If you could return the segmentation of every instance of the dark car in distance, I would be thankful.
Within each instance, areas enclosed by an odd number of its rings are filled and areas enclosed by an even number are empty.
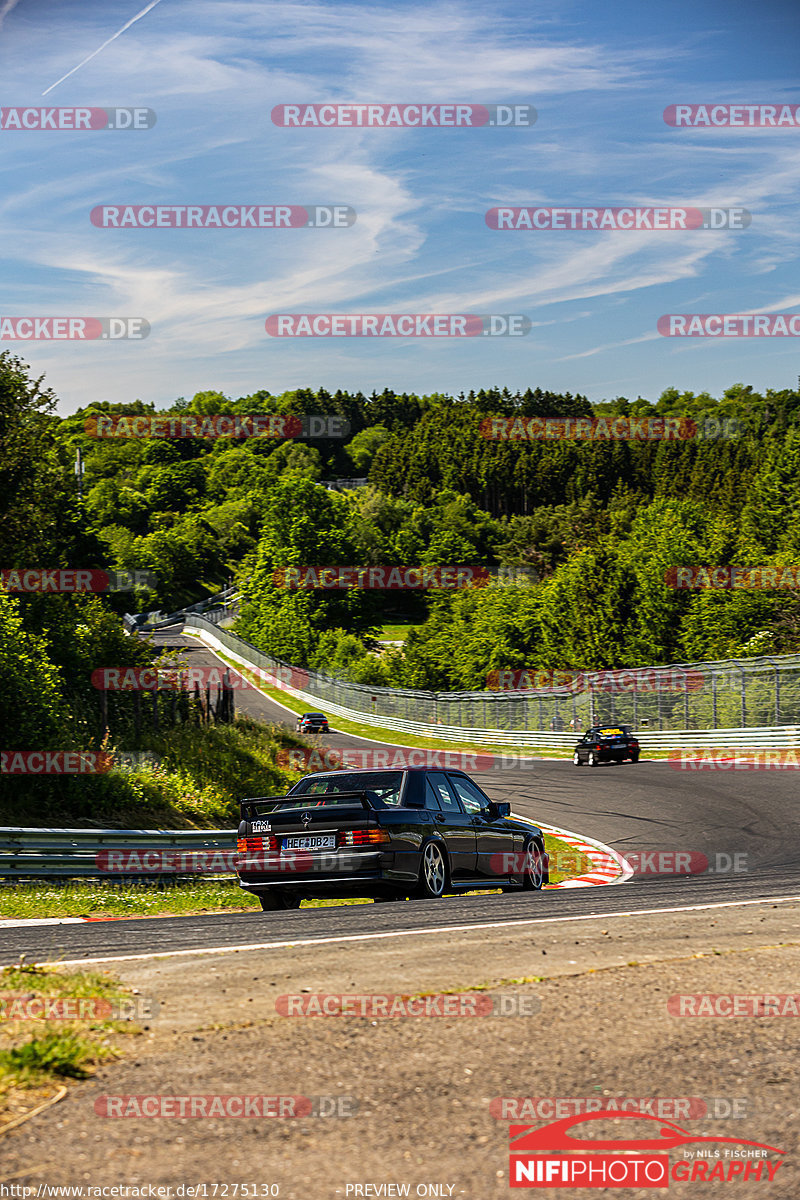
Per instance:
[[[296,732],[301,733],[330,733],[328,719],[323,713],[304,713],[298,717],[296,725]]]
[[[639,742],[629,725],[619,726],[595,726],[589,729],[575,747],[573,755],[573,763],[577,766],[587,763],[593,768],[603,762],[619,762],[629,759],[634,763],[639,762],[640,752]]]
[[[409,768],[397,770],[356,769],[314,773],[302,778],[286,795],[243,799],[237,847],[237,871],[241,887],[257,896],[264,910],[299,907],[301,899],[359,897],[390,901],[410,897],[436,899],[448,893],[497,887],[504,891],[540,890],[549,880],[549,864],[541,828],[511,815],[511,804],[493,801],[462,771]]]

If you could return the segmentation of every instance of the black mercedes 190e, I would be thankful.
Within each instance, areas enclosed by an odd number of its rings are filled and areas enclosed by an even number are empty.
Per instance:
[[[480,888],[500,888],[505,891],[540,890],[549,880],[549,864],[541,828],[510,816],[510,804],[493,801],[462,771],[410,768],[401,770],[343,770],[307,775],[284,796],[251,798],[242,801],[237,850],[237,870],[241,887],[257,895],[264,910],[298,907],[302,899],[356,897],[386,900],[410,897],[437,899],[444,894]]]

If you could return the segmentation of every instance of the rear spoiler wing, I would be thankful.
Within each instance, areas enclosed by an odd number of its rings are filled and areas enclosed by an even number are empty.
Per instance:
[[[303,797],[299,795],[283,795],[242,799],[240,805],[241,819],[246,821],[256,817],[269,814],[268,806],[290,801],[296,809],[311,810],[324,807],[333,810],[346,806],[341,804],[342,799],[352,801],[354,807],[360,804],[363,809],[370,811],[379,807],[380,803],[371,798],[366,790],[357,791],[316,794]],[[336,796],[338,803],[327,805],[319,802],[325,800],[326,796]]]

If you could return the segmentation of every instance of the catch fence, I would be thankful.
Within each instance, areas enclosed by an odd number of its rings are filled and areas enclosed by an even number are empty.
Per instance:
[[[237,635],[195,614],[186,614],[185,625],[201,632],[206,640],[214,638],[223,653],[253,667],[278,686],[320,708],[359,718],[366,724],[424,732],[429,736],[453,739],[469,732],[496,733],[501,744],[512,736],[522,744],[544,744],[541,735],[548,734],[548,744],[571,743],[574,733],[596,724],[631,725],[650,741],[649,735],[692,732],[712,735],[716,730],[740,733],[737,744],[745,744],[747,732],[771,731],[770,744],[794,745],[800,722],[800,655],[675,664],[626,672],[576,672],[571,685],[516,691],[439,692],[366,686],[324,673],[302,669],[259,651]]]

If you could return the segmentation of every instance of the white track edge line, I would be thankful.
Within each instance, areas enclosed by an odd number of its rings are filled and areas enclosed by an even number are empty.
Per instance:
[[[557,917],[540,917],[437,927],[318,938],[310,938],[214,947],[198,947],[173,951],[164,950],[139,954],[56,960],[36,964],[42,966],[75,965],[194,956],[344,943],[439,934],[540,924],[594,920],[605,920],[616,917],[634,917],[735,907],[800,902],[800,894],[786,897],[766,897],[753,900],[720,902],[633,911],[628,910]]]

